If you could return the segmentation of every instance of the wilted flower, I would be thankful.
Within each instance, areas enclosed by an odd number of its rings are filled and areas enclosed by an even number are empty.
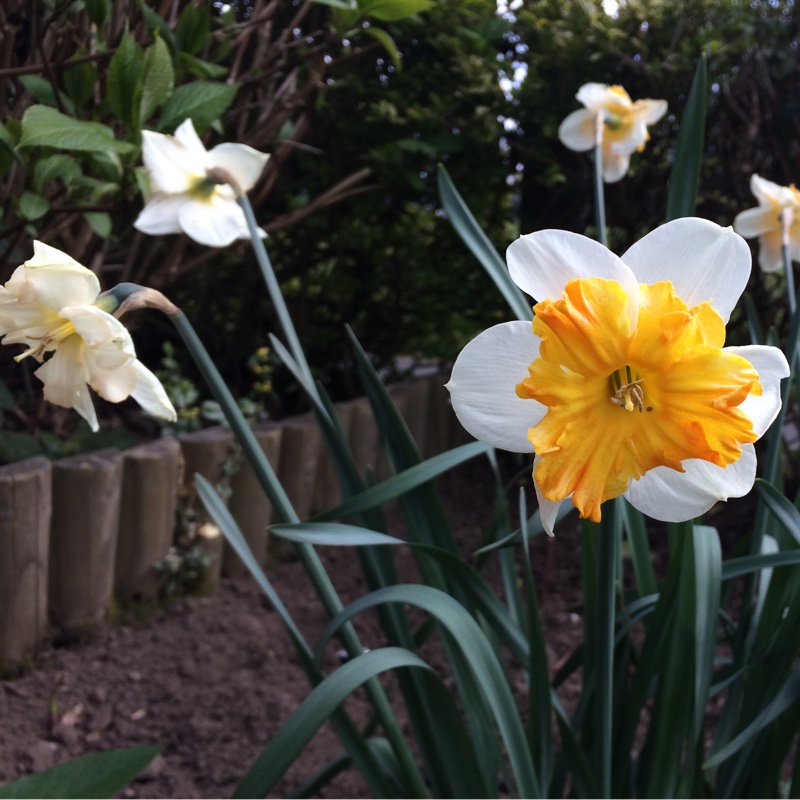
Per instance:
[[[243,144],[223,143],[207,151],[196,133],[191,119],[187,119],[178,128],[173,136],[142,130],[144,164],[148,171],[151,191],[144,208],[133,225],[144,233],[156,235],[184,232],[200,244],[211,246],[226,246],[238,238],[249,238],[249,232],[244,214],[237,202],[235,189],[225,181],[231,178],[242,192],[249,192],[261,174],[269,156]]]
[[[725,324],[751,273],[749,249],[739,236],[708,221],[690,218],[673,221],[651,232],[619,258],[597,242],[565,231],[544,231],[523,236],[508,248],[510,275],[519,287],[540,301],[534,308],[534,322],[506,322],[483,332],[465,347],[456,361],[448,387],[459,421],[477,438],[502,449],[535,453],[533,477],[545,528],[551,533],[559,503],[569,497],[583,516],[599,521],[601,502],[624,494],[635,507],[657,520],[680,521],[699,516],[719,500],[747,493],[754,482],[756,463],[753,442],[765,432],[780,408],[779,383],[790,372],[784,355],[774,346],[724,347]]]
[[[44,399],[61,406],[74,408],[96,432],[99,428],[88,386],[110,402],[119,402],[131,396],[151,415],[175,421],[175,411],[158,379],[137,360],[131,336],[124,325],[104,309],[96,275],[57,249],[35,241],[33,258],[17,268],[4,287],[0,287],[0,332],[4,344],[23,344],[28,348],[16,357],[16,361],[31,356],[43,364],[33,373],[44,383]]]
[[[734,228],[741,235],[747,238],[759,237],[759,264],[762,270],[768,272],[783,269],[782,246],[783,233],[785,224],[790,260],[800,260],[800,192],[792,185],[785,187],[762,178],[756,174],[752,174],[750,184],[751,191],[758,201],[760,206],[739,213],[734,220]]]
[[[667,102],[663,100],[644,99],[633,102],[623,87],[588,82],[580,88],[575,97],[587,108],[569,114],[559,127],[559,139],[571,150],[584,151],[592,149],[599,140],[602,147],[602,163],[603,177],[606,182],[619,181],[628,171],[630,156],[634,151],[642,151],[649,138],[647,126],[656,123],[667,111]]]

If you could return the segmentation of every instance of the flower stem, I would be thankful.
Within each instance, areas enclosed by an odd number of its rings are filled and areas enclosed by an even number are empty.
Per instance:
[[[596,640],[595,651],[597,660],[595,682],[597,695],[596,712],[596,729],[598,752],[598,784],[601,797],[611,798],[613,715],[614,632],[619,530],[618,519],[618,505],[620,499],[604,504],[599,534],[597,567],[598,571],[597,593]]]
[[[790,229],[793,222],[793,210],[787,208],[782,211],[780,216],[782,235],[782,243],[781,247],[782,257],[786,279],[786,285],[790,314],[794,315],[796,308],[796,301],[792,263],[789,253]]]
[[[605,206],[604,199],[604,186],[602,168],[602,150],[603,120],[603,112],[599,111],[596,117],[595,126],[596,133],[594,151],[594,189],[597,235],[598,241],[605,246],[608,247],[607,236]]]
[[[273,304],[275,308],[290,351],[306,379],[306,383],[311,391],[315,391],[315,385],[313,377],[295,329],[257,225],[252,207],[246,194],[242,193],[237,195],[237,201],[242,208],[244,212],[255,254]]]
[[[171,318],[199,369],[205,381],[221,408],[235,436],[280,520],[287,523],[298,523],[300,519],[223,379],[187,317],[180,311]],[[426,797],[428,793],[413,757],[384,691],[377,679],[373,678],[364,685],[398,760],[402,766],[415,796]],[[297,553],[324,607],[331,618],[342,610],[343,606],[330,579],[313,546],[305,543],[294,543]],[[341,628],[342,641],[350,656],[355,658],[365,650],[351,624]]]

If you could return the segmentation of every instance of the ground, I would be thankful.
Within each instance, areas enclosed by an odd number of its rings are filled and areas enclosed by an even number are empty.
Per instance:
[[[285,630],[254,580],[223,580],[218,592],[211,597],[186,597],[173,601],[142,623],[103,625],[79,644],[44,648],[33,669],[16,679],[0,681],[0,713],[4,731],[0,742],[0,783],[84,753],[139,744],[159,744],[165,749],[145,773],[122,793],[122,797],[176,797],[201,798],[230,796],[253,760],[311,689]],[[580,638],[580,542],[576,525],[552,539],[541,537],[531,545],[551,667],[565,659]],[[468,559],[491,513],[493,490],[488,469],[476,461],[443,478],[439,490],[460,544]],[[310,642],[314,644],[327,619],[299,561],[288,561],[268,571],[271,582]],[[342,749],[333,732],[323,728],[271,796],[283,798]],[[345,602],[366,592],[354,550],[329,547],[318,550]],[[365,797],[367,791],[356,772],[346,771],[324,789],[322,797]],[[366,618],[358,628],[366,648],[383,645],[376,621]],[[406,581],[418,580],[410,554],[398,549],[399,571]],[[390,532],[401,533],[402,521],[395,509]],[[335,666],[337,644],[329,646],[328,666]],[[350,709],[357,718],[364,709],[356,697]]]

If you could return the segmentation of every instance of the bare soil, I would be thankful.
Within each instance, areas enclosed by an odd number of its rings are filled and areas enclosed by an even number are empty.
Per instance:
[[[230,796],[261,750],[311,689],[277,614],[268,604],[253,580],[223,580],[218,592],[211,597],[183,597],[168,604],[142,623],[102,625],[80,643],[43,649],[33,668],[17,679],[0,681],[0,783],[86,753],[140,744],[162,745],[163,751],[142,776],[122,792],[122,797],[170,797],[205,798]],[[564,661],[580,638],[580,538],[574,524],[552,539],[541,537],[531,545],[551,668]],[[465,557],[470,560],[491,514],[494,491],[487,466],[475,461],[442,478],[440,494]],[[288,561],[269,571],[269,578],[311,645],[328,620],[299,561]],[[273,797],[285,797],[342,750],[334,733],[325,726],[277,787]],[[354,550],[330,547],[318,550],[345,603],[367,592]],[[358,773],[348,769],[323,789],[321,797],[368,797]],[[384,645],[378,622],[366,616],[358,625],[364,646],[374,648]],[[404,581],[419,581],[411,554],[404,548],[395,549],[399,572]],[[360,722],[366,718],[366,702],[355,695],[348,708]],[[403,535],[402,517],[396,510],[390,515],[392,533]],[[337,643],[330,644],[327,667],[335,668]],[[499,578],[490,568],[486,576],[501,591]]]

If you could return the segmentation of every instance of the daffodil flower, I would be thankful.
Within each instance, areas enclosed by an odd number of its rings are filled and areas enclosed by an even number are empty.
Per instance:
[[[15,360],[32,357],[43,364],[33,373],[44,383],[44,397],[52,403],[76,410],[96,432],[99,427],[89,388],[111,402],[119,402],[131,396],[151,415],[174,421],[176,413],[160,382],[136,357],[129,331],[104,308],[96,275],[57,249],[35,241],[33,258],[17,268],[4,287],[0,287],[0,332],[4,344],[21,344],[27,347]]]
[[[480,333],[458,356],[448,386],[457,417],[472,436],[504,450],[535,453],[533,477],[545,529],[551,534],[559,504],[569,497],[582,516],[599,522],[602,502],[623,494],[640,511],[659,520],[683,521],[705,513],[716,501],[746,494],[754,483],[756,464],[753,442],[765,433],[780,408],[780,379],[790,374],[786,358],[778,348],[763,346],[723,347],[726,322],[746,284],[751,262],[748,246],[736,233],[704,220],[687,218],[667,223],[644,237],[620,258],[595,241],[573,233],[549,230],[523,236],[507,249],[510,276],[521,289],[540,301],[534,306],[535,320],[504,323]]]
[[[250,238],[244,213],[237,202],[235,189],[223,179],[232,179],[242,192],[248,192],[259,178],[269,156],[243,144],[223,143],[207,151],[196,133],[191,119],[187,119],[178,128],[173,136],[143,130],[143,160],[149,175],[151,191],[134,225],[140,231],[154,235],[185,233],[200,244],[215,247],[225,246],[240,238]]]
[[[751,191],[758,201],[759,206],[739,213],[734,220],[734,229],[745,238],[759,238],[759,264],[761,269],[767,273],[783,269],[782,246],[784,227],[786,228],[790,260],[800,260],[800,192],[792,185],[785,187],[762,178],[756,174],[752,174],[750,184]]]
[[[563,144],[572,150],[585,151],[592,149],[599,140],[601,144],[603,177],[606,182],[617,182],[627,173],[631,154],[636,151],[642,151],[650,137],[647,128],[663,117],[667,110],[667,102],[663,100],[644,99],[633,102],[623,87],[589,82],[580,88],[575,97],[586,107],[568,115],[559,127],[559,137]]]

